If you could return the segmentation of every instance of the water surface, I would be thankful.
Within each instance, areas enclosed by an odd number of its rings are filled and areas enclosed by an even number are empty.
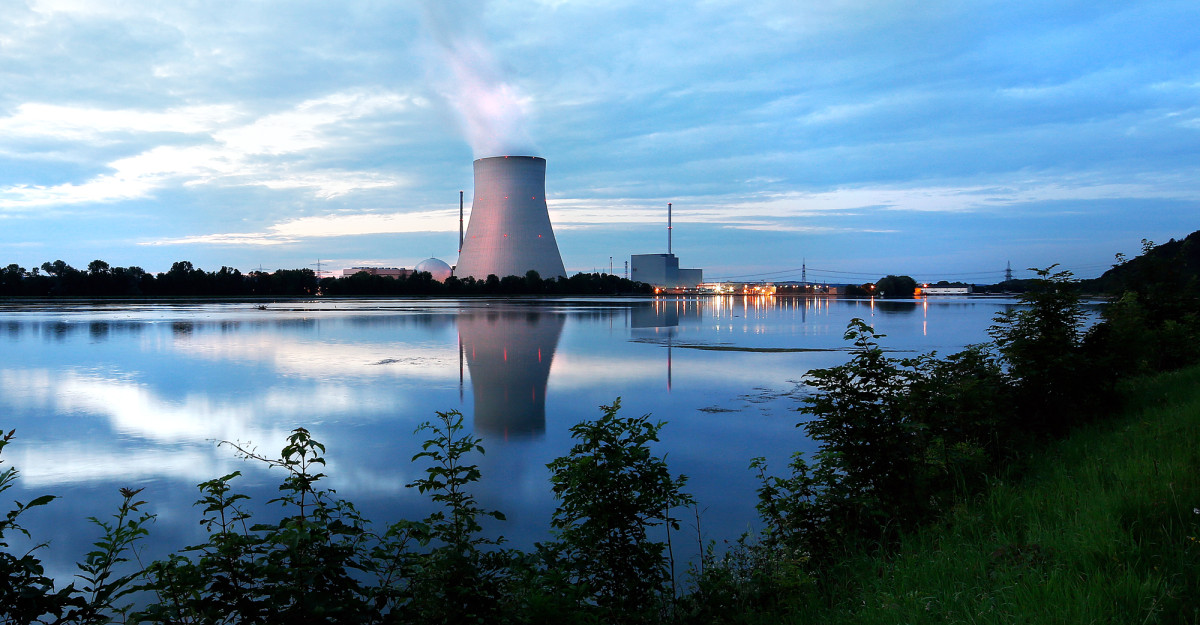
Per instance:
[[[145,556],[151,558],[201,540],[194,484],[240,469],[238,485],[262,502],[271,497],[282,474],[242,460],[216,441],[234,441],[276,456],[290,430],[304,426],[328,447],[328,484],[380,522],[424,516],[430,509],[425,497],[406,487],[422,470],[410,460],[426,437],[413,431],[440,411],[459,410],[487,451],[478,461],[485,477],[475,491],[484,505],[503,511],[509,520],[487,528],[523,548],[548,537],[548,518],[554,506],[545,465],[571,447],[569,428],[620,397],[623,413],[665,420],[660,447],[674,472],[689,475],[688,489],[701,503],[700,532],[705,538],[732,539],[754,522],[755,481],[746,464],[761,455],[780,468],[792,452],[814,450],[797,425],[805,371],[846,361],[845,325],[852,317],[863,317],[884,335],[883,346],[897,352],[952,352],[983,340],[996,312],[1014,304],[1011,300],[976,299],[888,302],[831,299],[714,297],[677,299],[344,300],[276,303],[216,303],[0,304],[0,427],[18,431],[3,459],[23,472],[10,500],[50,493],[63,497],[25,519],[37,538],[54,538],[51,550],[41,553],[53,572],[66,573],[95,537],[84,518],[112,514],[122,486],[140,488],[156,518]]]

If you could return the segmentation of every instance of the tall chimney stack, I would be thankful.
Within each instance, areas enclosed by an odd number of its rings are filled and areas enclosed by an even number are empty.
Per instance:
[[[672,254],[672,203],[668,203],[668,227],[667,225],[668,233],[668,254]]]

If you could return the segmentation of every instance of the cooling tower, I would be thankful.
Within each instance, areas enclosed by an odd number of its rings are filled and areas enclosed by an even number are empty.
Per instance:
[[[460,278],[472,277],[481,281],[491,274],[501,277],[510,275],[523,276],[530,270],[535,270],[543,278],[565,277],[566,273],[550,222],[545,197],[546,159],[530,156],[498,156],[474,160],[474,191],[471,214],[457,265],[453,274]]]

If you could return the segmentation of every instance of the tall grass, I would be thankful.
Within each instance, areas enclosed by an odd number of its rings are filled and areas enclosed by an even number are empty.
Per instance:
[[[804,622],[849,623],[1200,623],[1200,366],[1131,382],[1122,390],[1128,406],[1123,416],[1073,431],[1066,440],[1049,444],[1009,478],[997,479],[980,495],[955,505],[941,523],[905,537],[894,556],[852,559],[853,576],[842,581],[847,591],[833,607],[806,615]]]

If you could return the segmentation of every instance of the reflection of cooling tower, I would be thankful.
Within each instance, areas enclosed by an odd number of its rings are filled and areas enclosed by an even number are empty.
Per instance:
[[[454,275],[460,278],[473,277],[479,281],[491,274],[501,277],[510,275],[523,276],[530,270],[535,270],[543,278],[565,277],[566,273],[550,222],[545,197],[545,159],[531,156],[499,156],[474,160],[474,193],[470,218]]]
[[[550,367],[565,321],[565,315],[508,310],[510,311],[466,312],[457,315],[459,333],[470,374],[474,400],[474,428],[478,432],[505,436],[542,433],[545,429],[545,395]]]

